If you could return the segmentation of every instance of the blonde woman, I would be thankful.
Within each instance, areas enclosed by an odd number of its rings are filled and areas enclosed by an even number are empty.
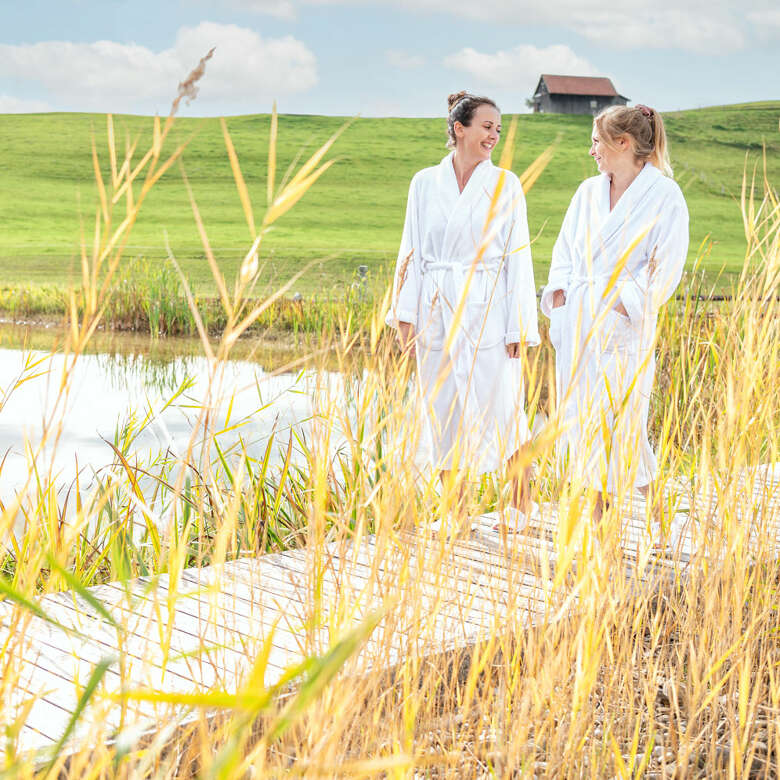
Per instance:
[[[417,373],[433,443],[434,464],[444,480],[452,468],[468,466],[472,474],[494,470],[512,459],[530,435],[524,409],[524,392],[520,357],[525,347],[538,345],[537,310],[524,193],[516,175],[493,165],[490,159],[501,132],[501,113],[493,100],[461,92],[448,98],[448,147],[453,150],[438,165],[420,171],[412,178],[394,285],[394,299],[386,322],[397,328],[403,348],[416,351]],[[529,497],[515,478],[507,526],[512,529],[526,522],[522,512],[530,509]]]
[[[689,245],[688,210],[680,188],[671,177],[664,122],[659,114],[645,105],[609,107],[594,119],[591,152],[600,174],[583,182],[572,199],[554,249],[548,283],[541,301],[542,312],[550,318],[550,337],[556,351],[556,378],[562,425],[560,452],[568,455],[569,470],[596,491],[596,518],[601,516],[605,494],[614,494],[621,487],[647,494],[656,473],[656,459],[647,437],[648,406],[655,373],[654,344],[659,308],[671,297],[680,280]]]

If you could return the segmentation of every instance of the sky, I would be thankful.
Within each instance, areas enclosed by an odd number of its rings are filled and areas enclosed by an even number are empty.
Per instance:
[[[216,46],[195,100],[181,109],[181,115],[201,116],[267,113],[276,99],[281,113],[380,116],[443,116],[447,94],[464,89],[494,97],[505,112],[523,112],[541,73],[608,76],[624,96],[663,111],[758,100],[780,99],[780,4],[773,0],[594,0],[255,0],[0,0],[0,112],[85,111],[166,115],[179,83],[209,49]]]

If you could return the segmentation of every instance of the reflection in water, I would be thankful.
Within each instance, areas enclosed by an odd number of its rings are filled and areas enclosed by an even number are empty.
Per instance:
[[[250,458],[261,458],[271,437],[286,445],[293,429],[302,442],[309,437],[317,388],[344,395],[343,377],[331,372],[302,371],[273,374],[250,360],[235,360],[225,364],[219,399],[210,394],[208,361],[197,354],[198,341],[169,339],[156,343],[143,338],[148,354],[142,354],[133,340],[123,340],[119,350],[115,336],[110,343],[111,352],[81,355],[77,359],[66,410],[56,415],[62,426],[55,453],[49,446],[35,465],[39,471],[51,467],[57,485],[70,485],[79,470],[82,484],[114,462],[114,453],[107,441],[117,443],[141,463],[152,463],[161,453],[172,459],[185,455],[200,411],[207,405],[217,430],[224,432],[220,445],[227,453],[240,436]],[[54,411],[64,364],[63,355],[40,351],[40,334],[9,333],[9,328],[0,329],[0,387],[4,393],[19,374],[29,354],[48,357],[42,367],[48,372],[19,387],[0,410],[0,453],[8,453],[0,474],[0,499],[5,500],[28,480],[29,461],[25,453],[25,442],[35,449],[41,439],[43,421]],[[38,349],[9,349],[13,337]],[[289,363],[294,356],[289,349],[277,355],[277,363]],[[52,346],[57,340],[46,334]],[[199,460],[197,447],[192,458]],[[259,350],[249,350],[257,358]]]
[[[107,385],[114,389],[121,389],[129,381],[142,384],[148,391],[154,391],[160,394],[173,393],[182,383],[186,377],[194,375],[198,370],[197,359],[191,356],[184,355],[170,360],[157,359],[136,353],[108,353],[96,355],[97,361],[103,372]]]
[[[201,358],[205,352],[199,338],[173,337],[154,339],[147,334],[129,332],[97,331],[88,344],[87,354],[101,355],[105,359],[107,371],[112,371],[111,362],[120,364],[117,374],[121,378],[123,369],[133,372],[144,372],[147,385],[163,390],[173,388],[181,382],[181,367],[193,358]],[[231,351],[232,359],[256,363],[266,372],[279,370],[292,363],[297,363],[307,352],[291,336],[288,340],[264,340],[256,338],[239,339]],[[18,325],[0,320],[0,348],[55,353],[59,352],[64,339],[64,332],[61,326],[38,326]]]

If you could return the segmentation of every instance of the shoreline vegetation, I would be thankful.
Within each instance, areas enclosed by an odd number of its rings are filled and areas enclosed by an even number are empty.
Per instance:
[[[440,516],[467,524],[467,517],[503,505],[502,480],[494,474],[476,484],[421,475],[413,456],[422,436],[410,403],[410,363],[383,334],[383,294],[301,315],[319,335],[319,351],[309,356],[324,372],[326,349],[343,374],[346,391],[336,394],[323,382],[310,436],[288,431],[270,440],[264,456],[251,457],[239,424],[221,426],[207,405],[191,408],[192,438],[187,451],[138,453],[133,445],[154,415],[131,417],[112,442],[116,458],[111,468],[60,491],[44,447],[58,440],[58,416],[72,389],[74,364],[116,307],[152,322],[189,327],[178,306],[180,287],[164,266],[139,269],[162,292],[157,300],[123,281],[131,271],[122,252],[145,197],[185,150],[170,133],[176,106],[167,120],[155,120],[143,143],[120,155],[108,117],[108,162],[95,160],[97,202],[93,245],[84,249],[79,287],[69,294],[62,374],[51,384],[62,403],[43,423],[43,440],[28,447],[29,483],[0,506],[0,601],[7,630],[0,669],[0,721],[8,724],[1,761],[8,776],[117,777],[284,777],[289,776],[430,777],[774,777],[780,760],[780,654],[777,600],[780,566],[766,513],[752,545],[750,520],[758,515],[757,499],[736,480],[745,468],[780,461],[780,301],[780,204],[769,176],[740,179],[746,262],[735,283],[734,300],[710,309],[695,296],[673,301],[661,311],[650,426],[660,465],[652,509],[669,528],[666,501],[683,479],[691,488],[690,521],[695,524],[697,545],[686,574],[666,587],[644,588],[625,570],[621,502],[631,496],[627,487],[594,525],[592,499],[577,479],[562,483],[555,464],[556,420],[551,420],[524,456],[535,464],[534,496],[559,503],[559,523],[550,540],[556,551],[555,571],[519,567],[520,577],[535,577],[546,605],[565,600],[577,606],[566,619],[523,624],[524,597],[513,590],[478,593],[494,602],[496,619],[489,637],[465,653],[465,665],[442,669],[420,651],[449,594],[435,583],[447,579],[446,557],[430,561],[433,584],[409,577],[409,598],[399,604],[379,567],[366,567],[366,589],[386,594],[382,631],[408,634],[409,655],[395,660],[392,643],[380,647],[387,665],[349,666],[358,643],[346,632],[355,606],[336,594],[333,612],[345,620],[327,626],[331,646],[324,649],[311,638],[322,626],[323,576],[331,558],[372,533],[376,553],[406,545],[404,533]],[[133,619],[87,588],[110,581],[120,589],[142,576],[151,587],[165,579],[171,594],[152,606],[167,615],[182,570],[305,545],[311,565],[311,596],[299,626],[312,662],[295,698],[278,701],[263,687],[262,662],[246,679],[188,697],[155,688],[134,688],[128,673]],[[194,295],[181,286],[209,366],[212,397],[229,397],[224,368],[241,338],[278,307],[282,321],[294,281],[265,298],[259,292],[261,244],[270,227],[297,203],[325,170],[334,135],[277,185],[276,114],[269,121],[267,208],[256,211],[237,160],[231,155],[230,169],[248,231],[244,255],[229,276],[213,255],[193,191],[188,211],[198,230],[226,325],[212,341]],[[37,640],[27,631],[32,616],[40,617],[39,596],[69,590],[101,615],[116,634],[120,658],[97,662],[88,683],[75,686],[79,706],[60,743],[37,757],[20,752],[17,739],[35,699],[16,696]],[[126,732],[107,742],[90,739],[88,718],[130,702],[135,695],[153,707],[159,731],[185,708],[193,717],[164,740]],[[549,348],[531,350],[525,366],[529,417],[545,409],[545,394],[555,387]],[[39,379],[46,366],[32,357],[0,401]],[[650,573],[651,518],[646,539],[638,541],[636,567]],[[721,491],[718,506],[697,510],[713,482]],[[367,349],[355,368],[354,344],[364,336]],[[209,664],[206,638],[200,654],[186,662]],[[283,455],[279,467],[270,464],[274,447]],[[233,148],[226,122],[222,124],[225,146]],[[350,651],[334,655],[347,636]]]
[[[146,261],[131,261],[124,270],[123,277],[113,288],[100,324],[100,330],[148,334],[155,338],[163,336],[198,336],[198,326],[184,289],[172,266],[166,262],[153,264]],[[277,297],[249,327],[243,337],[262,335],[266,338],[295,339],[299,336],[316,336],[333,330],[347,321],[364,327],[379,294],[365,284],[357,282],[339,294]],[[0,286],[0,318],[10,323],[50,326],[64,326],[67,320],[71,294],[67,289],[54,286]],[[228,319],[219,297],[193,294],[193,302],[209,336],[219,336],[224,332]],[[83,297],[76,290],[75,303],[78,312],[84,311]],[[253,305],[261,305],[269,296],[255,295],[249,299]]]
[[[357,279],[350,285],[329,293],[277,297],[241,336],[242,340],[259,337],[269,341],[314,343],[325,334],[341,330],[348,325],[352,331],[360,333],[370,327],[376,309],[387,297],[390,291]],[[198,337],[198,326],[182,286],[171,268],[164,263],[152,265],[146,261],[133,260],[125,270],[124,277],[113,290],[99,326],[100,331],[148,335],[154,338],[183,336]],[[0,285],[0,324],[50,328],[66,328],[70,295],[66,289],[55,286],[38,286]],[[675,298],[680,303],[693,298],[702,306],[720,310],[734,300],[739,279],[731,275],[691,271],[685,273]],[[204,327],[211,337],[221,337],[228,321],[219,297],[194,294],[194,302]],[[77,292],[75,300],[78,312],[83,311],[83,301]],[[262,303],[267,295],[249,299],[256,305]],[[391,337],[389,330],[384,336]]]

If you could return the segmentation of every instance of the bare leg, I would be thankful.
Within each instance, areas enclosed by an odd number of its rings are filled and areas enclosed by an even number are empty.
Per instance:
[[[610,501],[608,496],[600,491],[597,491],[592,518],[594,523],[598,523],[602,518],[604,513],[610,506]]]
[[[523,466],[521,464],[524,450],[521,446],[507,461],[507,471],[511,481],[511,506],[526,514],[531,509],[530,490],[530,480],[532,469],[530,464]]]
[[[511,483],[510,506],[521,513],[527,518],[532,508],[530,493],[530,480],[532,473],[532,467],[528,460],[525,450],[522,446],[507,460],[506,469],[507,476]],[[492,529],[512,533],[522,530],[520,528],[507,526],[504,518],[504,514],[500,513],[501,519],[494,525]],[[522,465],[525,460],[528,465]]]
[[[453,509],[453,513],[459,515],[463,514],[465,510],[466,486],[465,481],[461,481],[457,488],[457,495]],[[443,492],[453,486],[453,479],[457,479],[458,475],[457,473],[453,475],[453,470],[440,470],[439,476],[443,490]]]
[[[654,547],[659,550],[665,549],[667,544],[666,537],[669,529],[666,526],[666,505],[661,497],[655,495],[655,489],[653,483],[637,488],[637,489],[645,498],[649,502],[657,500],[658,502],[655,511],[655,519],[659,526],[660,536],[654,543]]]

